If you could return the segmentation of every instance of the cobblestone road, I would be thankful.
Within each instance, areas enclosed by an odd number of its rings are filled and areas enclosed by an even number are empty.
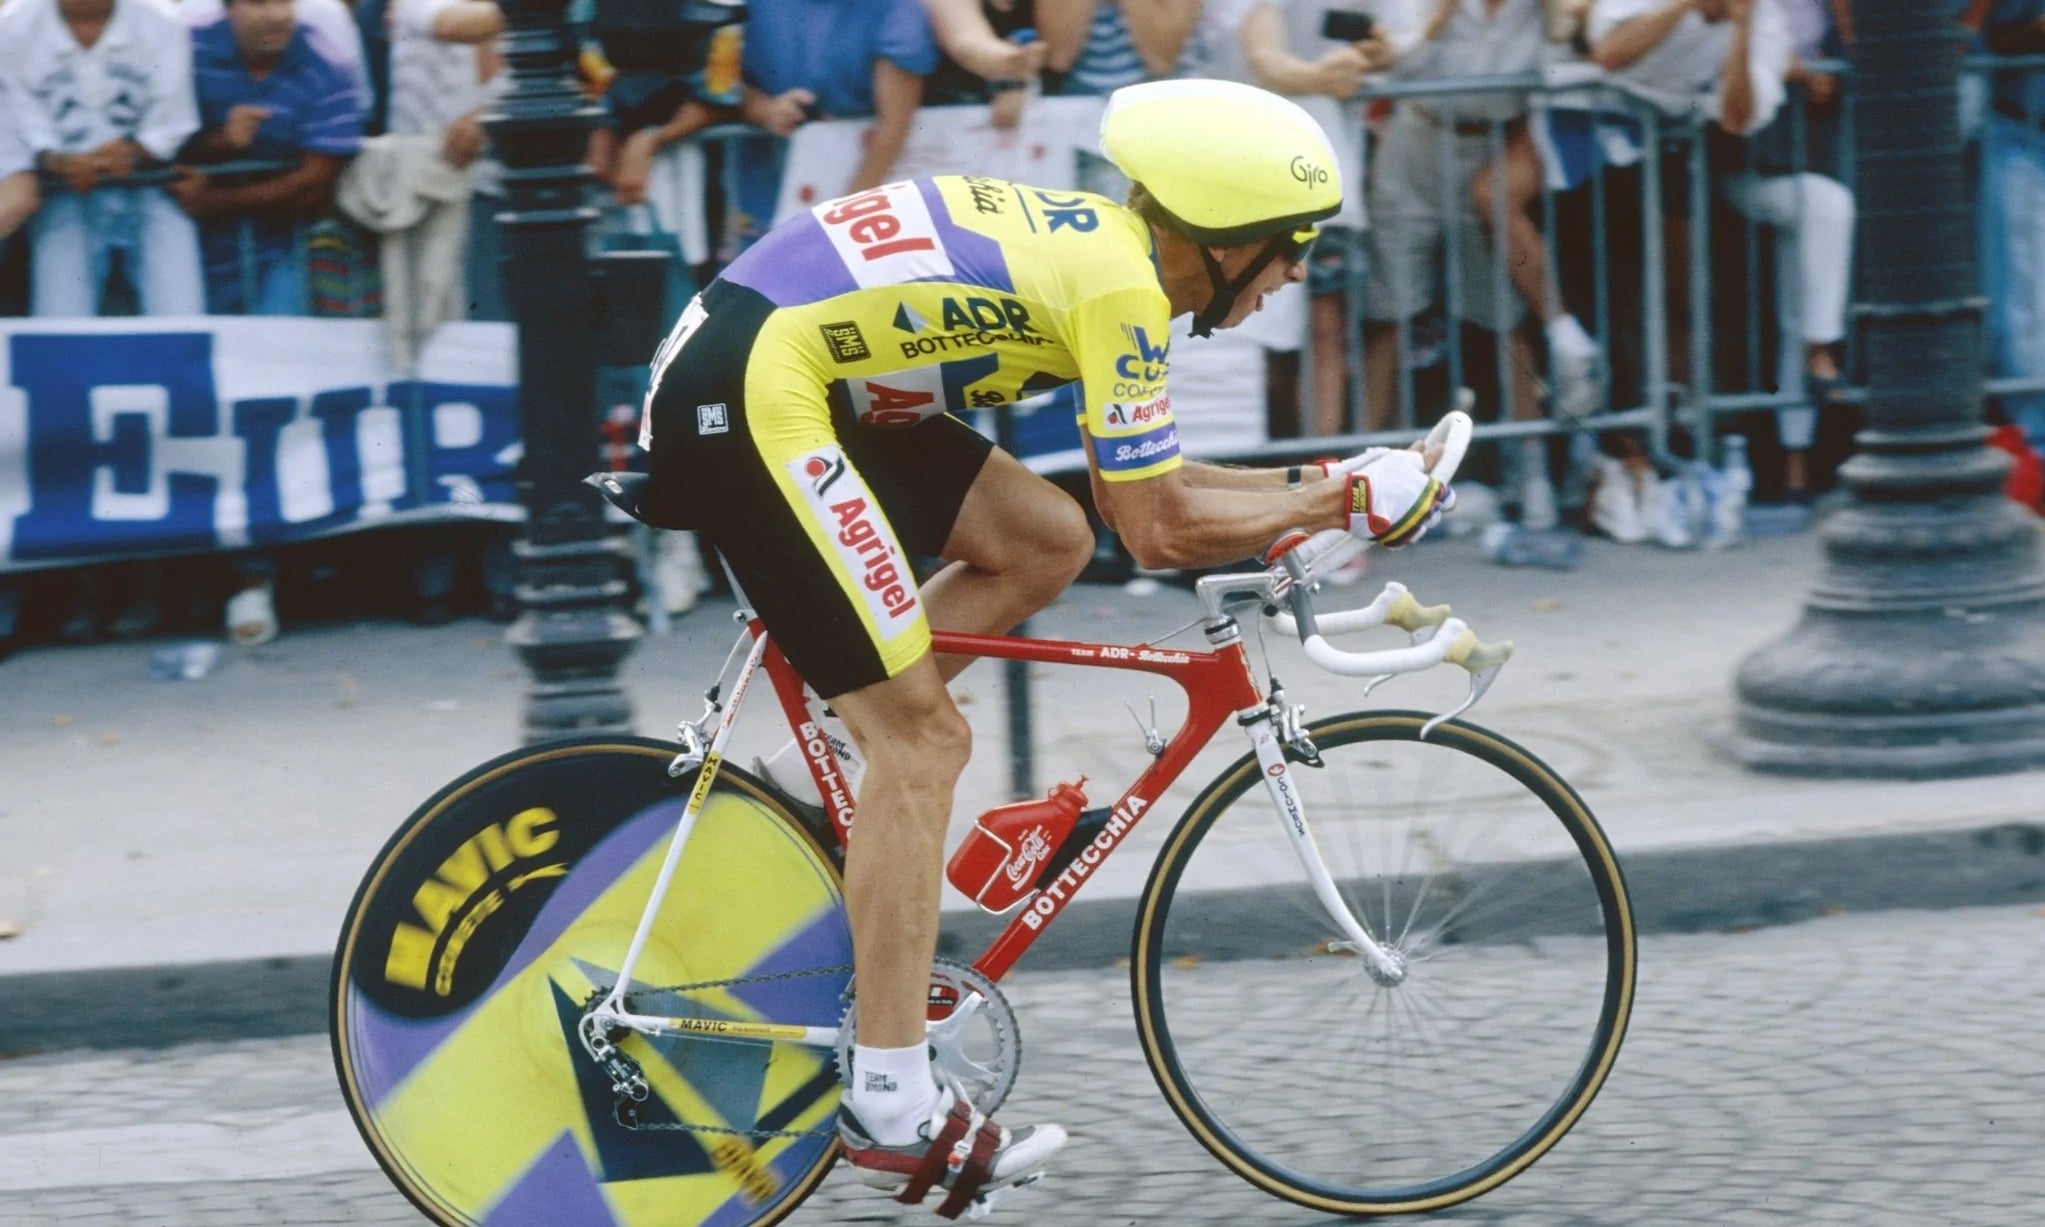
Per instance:
[[[1606,1090],[1572,1135],[1516,1182],[1431,1221],[1516,1227],[1789,1224],[2029,1227],[2045,1216],[2045,908],[1846,915],[1753,933],[1655,937],[1644,941],[1639,999],[1626,1049]],[[248,1225],[419,1222],[373,1166],[337,1101],[323,1039],[303,1038],[0,1060],[0,1224]],[[1332,1221],[1273,1200],[1225,1172],[1191,1140],[1166,1109],[1138,1055],[1122,971],[1018,974],[1008,986],[1025,1028],[1026,1066],[1008,1120],[1058,1119],[1076,1133],[1074,1152],[1041,1187],[1016,1197],[993,1221],[1061,1225],[1185,1224],[1245,1227]],[[916,1221],[838,1175],[792,1219],[793,1224]]]

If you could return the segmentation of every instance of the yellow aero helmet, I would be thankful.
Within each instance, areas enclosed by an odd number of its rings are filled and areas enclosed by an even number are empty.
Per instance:
[[[1319,124],[1297,104],[1258,87],[1220,80],[1186,79],[1137,84],[1114,91],[1108,101],[1099,132],[1102,153],[1156,202],[1197,243],[1229,248],[1288,233],[1302,246],[1316,235],[1318,223],[1339,211],[1344,196],[1333,148]]]

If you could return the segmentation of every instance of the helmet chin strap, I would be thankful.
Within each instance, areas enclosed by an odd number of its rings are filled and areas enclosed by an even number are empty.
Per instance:
[[[1208,305],[1196,315],[1191,326],[1191,335],[1205,339],[1232,311],[1240,295],[1261,273],[1270,261],[1293,244],[1289,236],[1279,235],[1268,240],[1262,251],[1233,282],[1227,280],[1219,263],[1205,244],[1198,246],[1213,292]]]

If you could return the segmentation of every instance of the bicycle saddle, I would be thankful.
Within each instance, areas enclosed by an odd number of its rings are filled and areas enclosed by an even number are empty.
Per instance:
[[[644,498],[649,482],[648,474],[629,472],[598,472],[585,476],[584,483],[595,488],[606,501],[632,519],[655,528],[678,529],[694,526],[678,522],[675,516],[647,510],[644,505]]]

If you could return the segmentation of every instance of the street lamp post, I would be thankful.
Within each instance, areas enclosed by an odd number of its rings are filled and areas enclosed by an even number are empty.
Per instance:
[[[519,493],[527,515],[524,537],[518,544],[520,617],[506,636],[530,671],[523,732],[530,743],[586,731],[630,729],[632,706],[617,682],[618,665],[637,641],[638,627],[623,611],[631,556],[624,540],[605,522],[597,493],[579,483],[599,462],[596,278],[587,248],[594,211],[585,201],[587,139],[597,112],[579,89],[565,16],[566,0],[499,0],[508,20],[504,43],[513,86],[486,122],[506,172],[507,209],[502,213],[506,295],[519,331],[519,394],[523,453],[519,468]]]
[[[1930,776],[2010,769],[2045,761],[2045,579],[2036,520],[2000,494],[2008,462],[1988,446],[1980,415],[1983,304],[1976,291],[1974,200],[1967,188],[1958,123],[1957,77],[1963,42],[1949,0],[1862,0],[1856,5],[1852,79],[1865,299],[1859,306],[1868,357],[1868,405],[1857,453],[1840,471],[1854,498],[1822,528],[1826,563],[1796,628],[1744,660],[1737,673],[1736,755],[1751,767],[1804,774]]]

